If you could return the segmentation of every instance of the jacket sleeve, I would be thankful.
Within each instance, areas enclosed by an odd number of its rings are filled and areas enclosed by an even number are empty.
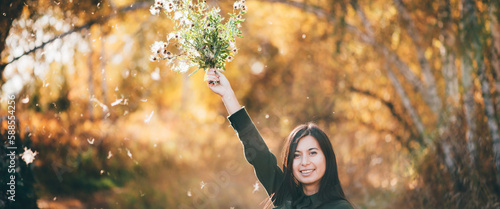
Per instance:
[[[240,110],[232,114],[228,118],[233,128],[236,132],[243,145],[246,160],[253,166],[257,177],[266,190],[269,195],[275,193],[283,179],[283,172],[277,165],[277,158],[269,150],[263,139],[248,114],[245,108],[241,108]]]

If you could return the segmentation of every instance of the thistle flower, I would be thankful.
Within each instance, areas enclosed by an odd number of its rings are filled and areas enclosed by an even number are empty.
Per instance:
[[[164,5],[164,1],[162,0],[158,0],[160,1],[156,1],[157,6],[159,7],[163,7]]]
[[[161,41],[156,41],[151,47],[151,51],[154,53],[158,54],[159,53],[163,50],[165,43]]]
[[[166,49],[165,48],[162,52],[163,57],[167,58],[171,58],[172,57],[172,53]]]
[[[190,27],[190,28],[194,27],[194,26],[193,22],[188,19],[183,19],[182,22],[182,24]]]
[[[163,8],[168,12],[173,12],[171,11],[175,10],[175,6],[174,3],[170,2],[168,2]]]
[[[158,15],[160,12],[160,8],[155,6],[151,6],[150,9],[150,13],[153,15]]]
[[[180,11],[176,11],[174,14],[174,20],[178,20],[184,16],[182,12]]]
[[[169,33],[167,36],[167,41],[170,41],[172,39],[177,39],[176,36],[178,37],[179,36],[175,34],[177,33]]]

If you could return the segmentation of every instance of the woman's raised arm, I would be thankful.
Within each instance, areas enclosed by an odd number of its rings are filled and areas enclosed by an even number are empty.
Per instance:
[[[241,107],[228,81],[224,75],[214,69],[210,69],[206,74],[205,80],[208,86],[212,91],[221,96],[225,106],[230,116],[228,118],[233,128],[236,132],[244,147],[244,151],[245,157],[249,163],[253,165],[255,170],[256,175],[268,193],[270,195],[274,193],[283,180],[283,173],[277,165],[276,157],[270,152],[261,135],[245,109]]]

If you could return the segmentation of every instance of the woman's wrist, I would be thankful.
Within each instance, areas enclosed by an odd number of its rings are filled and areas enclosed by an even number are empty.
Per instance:
[[[231,91],[225,94],[221,97],[224,104],[227,110],[229,115],[231,115],[241,109],[241,106],[238,101],[233,91]]]

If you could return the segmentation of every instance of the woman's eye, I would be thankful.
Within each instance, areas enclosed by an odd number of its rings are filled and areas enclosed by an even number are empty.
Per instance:
[[[316,155],[318,153],[316,152],[311,152],[310,155]]]
[[[297,158],[301,156],[298,154],[294,154],[294,158]]]

